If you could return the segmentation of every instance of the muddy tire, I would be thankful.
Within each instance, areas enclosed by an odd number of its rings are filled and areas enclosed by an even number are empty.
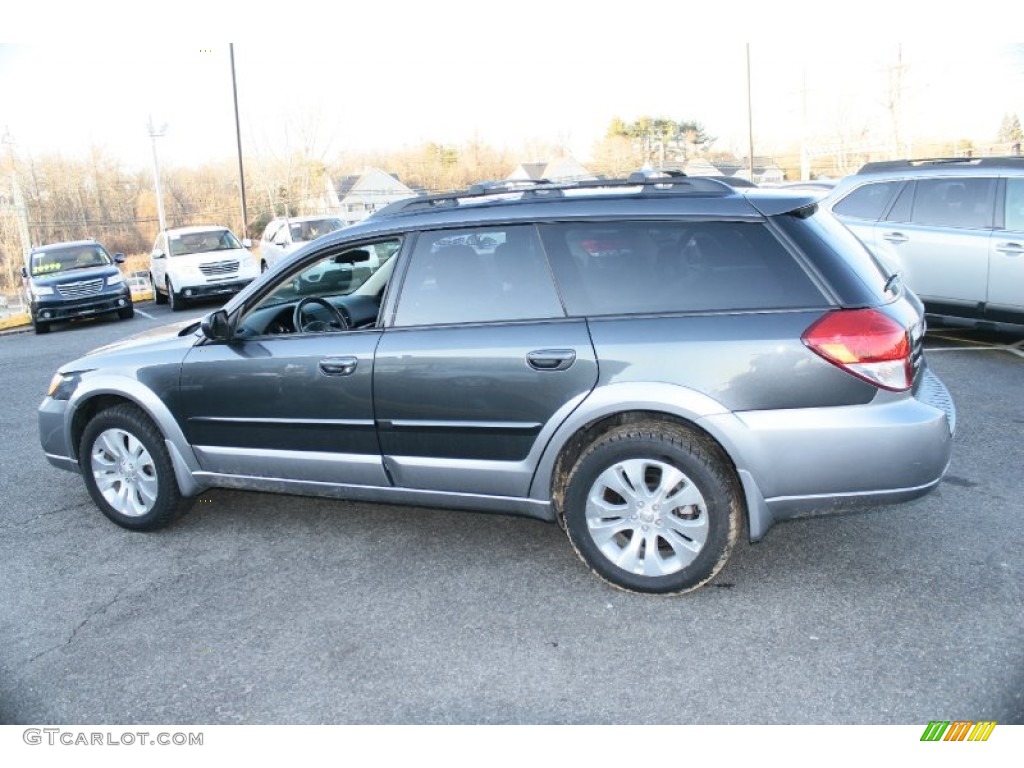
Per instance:
[[[658,594],[679,594],[695,590],[710,581],[725,565],[741,530],[742,498],[739,485],[731,465],[719,446],[706,436],[682,426],[652,421],[619,427],[601,436],[583,452],[568,477],[564,512],[567,534],[578,555],[599,577],[622,590]]]

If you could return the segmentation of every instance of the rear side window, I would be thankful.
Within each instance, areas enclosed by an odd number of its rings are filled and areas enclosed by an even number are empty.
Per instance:
[[[1018,178],[1008,178],[1006,184],[1004,224],[1005,229],[1017,232],[1024,232],[1024,179]]]
[[[991,228],[993,224],[995,185],[995,179],[962,178],[918,179],[911,220],[913,224],[932,226],[976,229]]]
[[[839,215],[853,218],[876,221],[881,217],[886,207],[902,181],[870,183],[859,187],[845,197],[833,207],[833,211]]]
[[[531,225],[425,232],[418,236],[401,292],[394,324],[402,326],[525,320],[565,317],[535,229]]]
[[[636,222],[598,223],[549,224],[541,227],[541,236],[569,314],[589,316],[675,312],[757,310],[819,306],[824,302],[822,295],[786,249],[763,224],[731,222]]]

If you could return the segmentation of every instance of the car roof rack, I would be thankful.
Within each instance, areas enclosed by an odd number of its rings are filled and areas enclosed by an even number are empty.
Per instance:
[[[636,171],[623,179],[604,179],[555,182],[547,179],[529,180],[500,180],[479,182],[463,190],[404,199],[390,204],[371,214],[372,219],[403,213],[442,208],[452,208],[467,204],[478,205],[492,203],[523,202],[565,198],[578,191],[591,194],[606,189],[613,193],[617,189],[641,187],[640,195],[658,194],[725,196],[735,194],[735,190],[727,183],[711,177],[690,177],[679,171]]]
[[[865,174],[896,170],[908,170],[931,166],[968,167],[1000,167],[1009,168],[1024,167],[1024,157],[1013,155],[1008,156],[962,157],[944,157],[871,162],[867,163],[858,170],[858,174]]]

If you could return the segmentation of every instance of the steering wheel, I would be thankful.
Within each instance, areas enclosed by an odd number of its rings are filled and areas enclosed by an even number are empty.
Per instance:
[[[327,332],[333,330],[347,330],[350,326],[341,311],[335,306],[322,297],[312,296],[301,299],[296,305],[293,314],[293,324],[297,332]],[[326,309],[333,319],[330,323],[319,320],[314,320],[307,323],[303,323],[303,309],[310,304],[317,304]]]

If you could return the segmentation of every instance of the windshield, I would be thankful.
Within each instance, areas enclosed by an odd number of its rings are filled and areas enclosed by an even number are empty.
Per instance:
[[[109,265],[113,263],[111,257],[100,245],[88,245],[62,248],[37,252],[31,255],[31,275],[36,276],[42,276],[74,270],[91,268]]]
[[[242,246],[238,240],[228,229],[216,229],[207,231],[173,234],[169,235],[170,256],[177,256],[223,250],[241,249]]]
[[[304,242],[311,241],[325,234],[341,229],[343,226],[342,222],[336,218],[325,218],[316,220],[304,221],[296,221],[290,222],[290,233],[292,242]]]

